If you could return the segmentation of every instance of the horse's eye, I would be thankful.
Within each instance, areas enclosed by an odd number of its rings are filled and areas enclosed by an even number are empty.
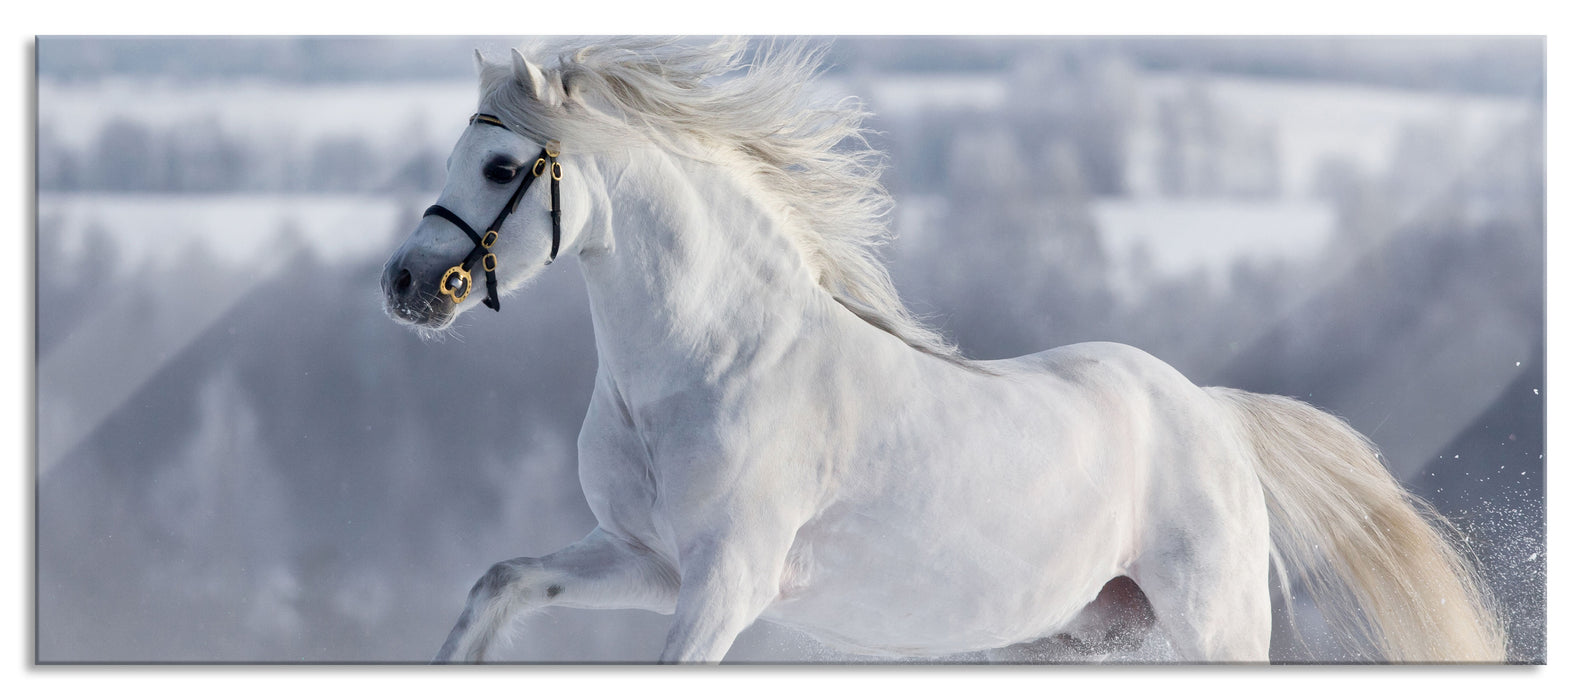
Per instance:
[[[492,162],[484,167],[483,174],[486,178],[494,182],[503,184],[511,182],[516,176],[520,166],[515,164],[498,162]]]

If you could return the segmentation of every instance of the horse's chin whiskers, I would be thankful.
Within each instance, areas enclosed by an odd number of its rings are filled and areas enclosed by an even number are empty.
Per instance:
[[[454,327],[455,316],[437,313],[436,309],[441,308],[442,296],[436,293],[427,293],[417,299],[384,305],[386,316],[399,323],[411,327],[425,341],[439,341],[449,338],[461,339]]]
[[[413,326],[422,342],[443,342],[447,340],[453,340],[457,342],[464,342],[464,338],[452,323],[441,327]]]

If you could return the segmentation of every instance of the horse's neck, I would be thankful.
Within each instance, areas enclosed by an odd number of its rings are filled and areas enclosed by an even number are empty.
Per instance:
[[[788,348],[832,311],[835,303],[820,289],[792,241],[779,230],[784,220],[742,174],[725,166],[689,161],[654,151],[638,151],[625,163],[610,194],[612,237],[608,249],[583,257],[601,363],[622,385],[620,390],[657,398],[678,390],[678,384],[714,383]]]

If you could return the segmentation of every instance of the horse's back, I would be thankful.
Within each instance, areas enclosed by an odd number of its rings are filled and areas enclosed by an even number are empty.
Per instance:
[[[1115,427],[1128,426],[1138,434],[1127,437],[1154,454],[1139,456],[1161,468],[1199,459],[1228,460],[1246,456],[1239,425],[1223,403],[1169,364],[1137,347],[1111,342],[1087,342],[1058,347],[1024,356],[985,364],[1013,382],[1059,386],[1062,400],[1081,406],[1083,410],[1110,414],[1105,420]]]
[[[1153,393],[1168,391],[1189,394],[1196,386],[1176,369],[1148,352],[1122,343],[1098,341],[1079,343],[1051,348],[1040,352],[1009,359],[986,362],[985,367],[1009,377],[1028,378],[1042,373],[1073,383],[1104,389],[1144,388]]]

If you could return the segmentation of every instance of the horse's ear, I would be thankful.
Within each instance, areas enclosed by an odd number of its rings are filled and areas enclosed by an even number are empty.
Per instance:
[[[511,51],[513,72],[518,82],[528,87],[534,99],[541,101],[545,100],[545,79],[541,70],[535,65],[528,61],[524,55],[514,47]]]
[[[482,74],[485,62],[484,63],[484,58],[480,50],[475,48],[474,55],[475,72]]]
[[[576,101],[578,89],[581,85],[580,81],[573,81],[571,73],[563,70],[561,73],[561,86],[568,102]]]

